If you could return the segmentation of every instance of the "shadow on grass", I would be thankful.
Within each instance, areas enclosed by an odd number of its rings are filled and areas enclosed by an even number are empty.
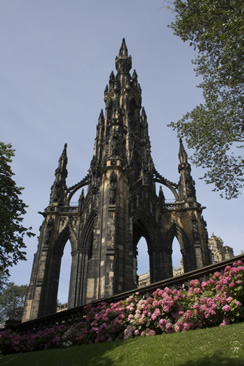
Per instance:
[[[217,354],[215,353],[211,356],[207,356],[203,358],[200,358],[196,360],[188,361],[186,363],[182,363],[176,366],[244,366],[244,358],[240,359],[236,354],[236,358],[232,357],[227,357],[219,353]]]
[[[116,354],[116,359],[112,359],[110,353],[113,349],[121,346],[121,342],[109,342],[105,343],[77,346],[69,347],[71,348],[53,349],[30,352],[4,355],[0,355],[0,366],[25,366],[29,365],[34,366],[51,366],[55,365],[62,366],[75,366],[79,365],[94,366],[117,366],[119,362],[124,361],[126,356],[124,352],[119,353],[119,355]]]

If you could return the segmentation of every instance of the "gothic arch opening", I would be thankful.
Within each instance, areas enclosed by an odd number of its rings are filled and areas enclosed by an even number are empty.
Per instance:
[[[137,274],[140,275],[144,273],[148,272],[149,268],[149,261],[148,248],[146,240],[144,237],[141,237],[137,245]]]
[[[134,274],[135,282],[137,286],[143,286],[150,283],[150,245],[150,238],[145,226],[141,221],[137,221],[133,226],[133,234],[134,256]]]
[[[150,266],[149,262],[148,245],[146,239],[142,236],[139,240],[137,244],[137,259],[136,257],[137,263],[137,284],[140,286],[145,285],[150,283]]]
[[[70,282],[71,264],[72,260],[71,255],[71,244],[69,240],[68,240],[65,245],[63,253],[61,260],[60,272],[59,276],[58,291],[57,300],[58,306],[58,310],[62,310],[66,308],[68,303],[69,290]]]
[[[43,283],[43,290],[41,294],[40,300],[40,304],[38,316],[43,316],[47,314],[55,313],[57,308],[58,293],[58,289],[60,277],[61,261],[62,263],[63,252],[67,242],[68,242],[70,238],[70,243],[73,251],[72,238],[70,235],[70,231],[67,226],[61,233],[57,239],[53,244],[53,246],[50,246],[47,253],[47,261],[46,265],[44,278]],[[70,271],[65,275],[69,278]]]
[[[174,239],[176,238],[179,244],[180,250],[182,254],[182,262],[184,270],[184,272],[186,272],[190,271],[195,268],[195,255],[194,248],[190,244],[187,236],[183,229],[178,225],[174,224],[169,231],[167,237],[167,247],[170,252],[174,249],[173,246]],[[172,266],[172,276],[173,274],[173,264]],[[171,264],[172,262],[172,255],[171,257]]]
[[[172,244],[172,262],[173,272],[173,276],[176,276],[184,273],[183,262],[183,258],[179,241],[178,241],[177,237],[174,237]]]

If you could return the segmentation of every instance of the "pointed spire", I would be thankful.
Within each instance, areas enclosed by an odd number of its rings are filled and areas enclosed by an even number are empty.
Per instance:
[[[124,57],[128,57],[128,50],[126,45],[125,38],[122,39],[122,44],[119,52],[119,56]]]
[[[67,163],[67,143],[65,143],[64,146],[64,148],[59,160],[59,165],[58,170],[59,168],[63,173],[68,171],[66,169]]]
[[[66,185],[66,178],[68,174],[66,167],[67,167],[67,160],[68,162],[67,155],[67,143],[65,143],[63,151],[59,159],[59,163],[58,167],[55,172],[55,179],[54,183],[51,188],[50,200],[50,204],[54,203],[63,204],[65,203],[65,198],[67,186]]]
[[[179,144],[180,142],[179,153],[179,158],[180,164],[184,164],[188,163],[188,157],[183,145],[182,139],[180,137]]]
[[[109,78],[109,85],[110,89],[113,89],[114,88],[115,78],[114,72],[112,71]]]
[[[84,195],[84,189],[82,189],[79,199],[78,206],[79,204],[78,208],[79,206],[79,214],[83,213],[82,212],[83,205],[85,196]]]
[[[104,116],[102,108],[101,111],[99,115],[98,120],[97,129],[98,133],[97,138],[99,134],[99,130],[101,131],[103,129],[104,125]]]
[[[144,107],[142,107],[141,116],[141,118],[143,122],[146,121],[147,121],[147,117]]]
[[[178,186],[179,186],[179,193],[180,199],[185,200],[196,200],[195,183],[191,175],[191,166],[188,162],[188,158],[182,142],[182,139],[180,137],[179,159],[180,163],[178,167],[179,172],[180,174],[180,178]]]
[[[109,81],[114,81],[115,78],[114,73],[113,71],[112,71],[109,78]]]
[[[161,184],[160,186],[159,191],[159,202],[161,206],[162,204],[162,207],[165,203],[165,198],[162,188]]]
[[[138,76],[136,72],[136,70],[134,70],[132,76],[132,82],[135,87],[139,86],[138,85]]]
[[[121,47],[119,53],[118,57],[116,57],[116,68],[118,72],[119,73],[128,74],[131,68],[132,64],[131,56],[128,56],[128,50],[125,41],[125,39],[123,38]]]
[[[99,119],[98,120],[103,122],[104,120],[104,116],[103,109],[101,109],[101,111],[99,115]]]

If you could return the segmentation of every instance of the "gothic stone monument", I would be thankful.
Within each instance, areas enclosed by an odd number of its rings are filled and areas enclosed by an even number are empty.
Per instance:
[[[173,183],[166,179],[156,170],[151,156],[147,117],[144,109],[141,104],[141,88],[138,82],[136,70],[131,74],[132,60],[128,53],[124,38],[119,53],[116,59],[116,75],[112,72],[104,92],[105,115],[102,110],[98,120],[94,151],[88,174],[78,183],[70,187],[66,187],[67,167],[67,145],[65,145],[56,170],[54,183],[51,188],[50,203],[43,213],[44,218],[40,231],[38,248],[35,255],[28,294],[23,317],[25,321],[56,312],[57,295],[61,261],[65,244],[69,239],[72,249],[72,260],[69,292],[68,307],[72,308],[100,298],[105,298],[137,287],[137,244],[142,236],[147,242],[150,266],[150,283],[172,277],[172,243],[175,236],[179,240],[185,272],[207,265],[211,263],[206,224],[202,216],[202,206],[197,202],[194,184],[191,174],[191,167],[181,140],[179,148],[179,183]],[[173,192],[175,202],[168,205],[161,186],[165,186]],[[82,190],[77,208],[70,205],[71,198],[78,190]],[[156,183],[160,184],[159,194],[156,191]],[[86,185],[87,191],[83,192]]]

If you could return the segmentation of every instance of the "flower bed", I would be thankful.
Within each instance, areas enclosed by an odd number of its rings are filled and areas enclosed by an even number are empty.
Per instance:
[[[217,272],[210,276],[208,281],[200,283],[199,280],[192,280],[188,291],[167,288],[157,289],[150,297],[144,298],[138,292],[124,300],[114,303],[99,302],[96,306],[89,304],[84,307],[84,314],[80,321],[71,326],[61,325],[54,326],[33,334],[19,335],[13,332],[6,330],[0,333],[0,349],[2,353],[24,352],[59,347],[68,347],[72,345],[110,341],[120,338],[126,339],[139,336],[152,336],[157,334],[177,332],[218,325],[222,326],[244,320],[244,263],[238,260],[231,266],[226,267],[223,275]]]

